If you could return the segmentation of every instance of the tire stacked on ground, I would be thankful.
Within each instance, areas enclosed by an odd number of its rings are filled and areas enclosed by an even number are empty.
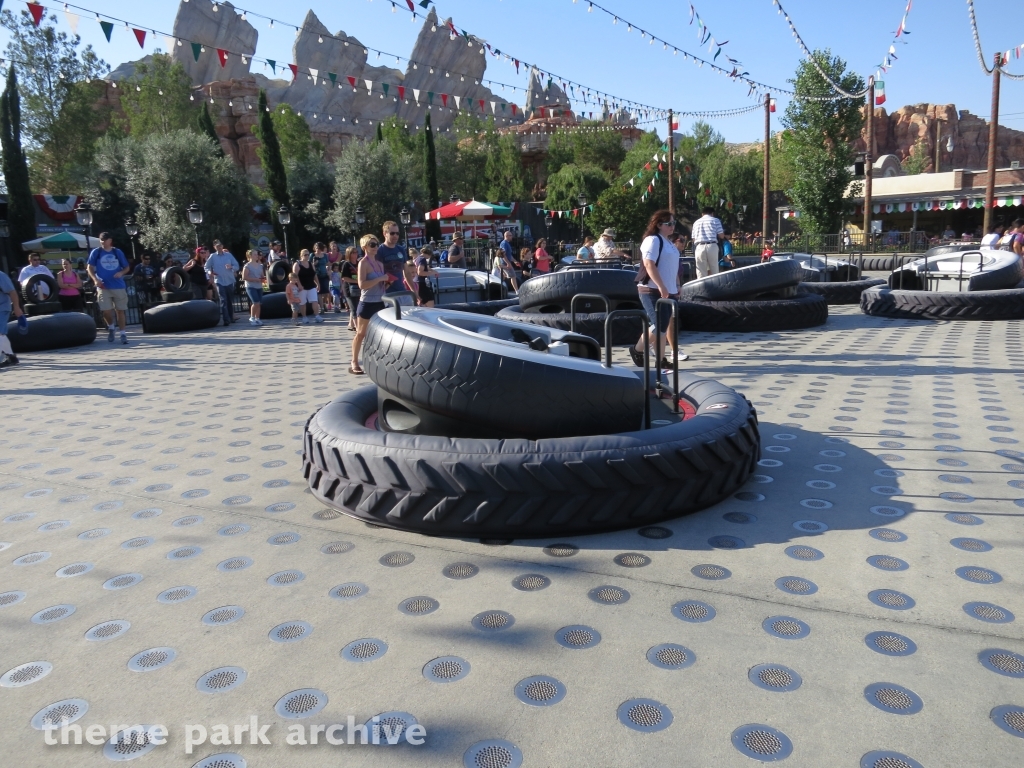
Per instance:
[[[823,296],[799,292],[800,282],[804,274],[804,267],[796,260],[780,260],[727,271],[686,283],[680,290],[679,311],[681,329],[693,331],[734,331],[745,332],[791,330],[812,327],[826,323],[828,315],[828,303]]]
[[[162,288],[160,293],[161,299],[165,304],[191,301],[193,297],[189,275],[181,267],[173,266],[163,270],[160,284]]]
[[[885,285],[887,280],[880,278],[838,282],[802,282],[799,287],[801,292],[822,296],[829,305],[851,305],[860,303],[861,294],[869,288]]]
[[[36,274],[27,279],[22,289],[23,309],[29,317],[60,313],[62,306],[57,298],[59,289],[55,278],[49,274]]]
[[[207,300],[191,300],[158,305],[147,310],[142,314],[142,324],[144,333],[171,333],[201,330],[218,325],[221,319],[220,308],[215,302]]]
[[[283,293],[288,283],[288,275],[290,271],[290,266],[288,262],[284,260],[278,260],[267,265],[267,275],[268,291],[271,293]]]
[[[97,325],[91,316],[75,312],[28,317],[28,333],[22,334],[18,329],[16,321],[9,322],[7,326],[7,336],[11,343],[14,353],[42,351],[60,349],[91,344],[97,337]]]
[[[861,310],[869,315],[898,318],[948,320],[1007,320],[1024,318],[1024,287],[989,291],[943,292],[900,290],[877,286],[863,292],[860,301]]]

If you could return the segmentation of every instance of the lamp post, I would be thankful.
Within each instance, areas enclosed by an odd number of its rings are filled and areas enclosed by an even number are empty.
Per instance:
[[[0,239],[4,240],[4,245],[0,253],[0,258],[2,258],[2,266],[4,273],[7,273],[9,268],[8,262],[7,245],[7,240],[10,234],[9,229],[9,224],[7,220],[0,220]]]
[[[400,223],[405,229],[405,233],[403,236],[403,243],[408,236],[408,227],[411,221],[411,216],[407,207],[404,205],[399,214]]]
[[[93,211],[88,202],[83,199],[74,210],[78,224],[87,228],[87,248],[91,245],[90,241],[91,237],[91,228],[93,221]]]
[[[198,226],[202,224],[204,216],[203,209],[194,202],[187,208],[187,213],[190,223],[194,226],[196,242],[196,249],[198,250],[200,246],[198,234]]]
[[[587,196],[582,192],[577,198],[577,202],[580,209],[580,239],[581,245],[584,238],[584,222],[585,210],[587,203]]]
[[[282,225],[282,230],[284,237],[284,241],[285,255],[288,256],[288,251],[287,228],[291,221],[292,216],[289,208],[284,205],[281,205],[277,212],[280,224]]]
[[[364,210],[362,207],[357,207],[355,211],[355,223],[357,227],[363,226],[366,222],[366,218]]]
[[[743,212],[742,211],[738,211],[736,215],[738,223],[742,231],[742,226],[745,216]]]
[[[135,236],[137,236],[139,232],[139,227],[133,218],[129,217],[125,223],[126,233],[129,235],[131,242],[133,263],[136,259],[136,255],[134,241]]]

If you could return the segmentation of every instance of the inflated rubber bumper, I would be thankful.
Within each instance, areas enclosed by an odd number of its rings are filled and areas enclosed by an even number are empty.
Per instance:
[[[572,269],[535,276],[522,283],[518,292],[519,304],[524,311],[530,312],[555,313],[569,310],[573,296],[580,293],[599,294],[607,297],[611,303],[610,309],[626,308],[633,309],[640,308],[636,281],[636,272],[629,270],[603,269]],[[581,312],[604,311],[603,301],[582,300],[577,303],[577,310]]]
[[[93,318],[83,313],[69,312],[28,318],[28,333],[23,335],[18,330],[16,321],[9,322],[7,326],[7,336],[15,353],[42,351],[67,348],[91,344],[97,338],[97,327]]]
[[[146,310],[142,316],[142,324],[144,333],[170,333],[200,330],[216,326],[221,320],[220,306],[212,301],[206,300],[190,300],[178,303],[159,305]]]
[[[260,315],[261,319],[285,319],[291,317],[292,312],[285,293],[281,292],[275,293],[264,293],[261,303]]]
[[[382,398],[381,420],[386,429],[433,434],[533,438],[629,431],[640,427],[645,395],[642,382],[631,372],[619,366],[604,367],[600,361],[600,348],[587,337],[448,309],[405,308],[398,320],[393,307],[387,307],[370,320],[362,351],[362,365],[372,381],[392,398]],[[443,424],[444,432],[431,429],[435,424]]]
[[[881,287],[867,290],[861,296],[860,306],[862,311],[869,315],[900,318],[982,320],[1007,320],[1024,318],[1024,288],[977,292],[940,292],[897,290]]]
[[[304,473],[313,495],[326,505],[367,523],[435,535],[507,538],[549,537],[590,533],[641,526],[695,512],[731,496],[755,470],[761,447],[755,411],[746,399],[720,382],[680,373],[680,393],[695,406],[695,417],[671,425],[627,433],[536,440],[451,438],[381,432],[371,428],[378,401],[377,387],[369,386],[346,393],[311,415],[304,432]]]
[[[828,304],[824,297],[811,294],[800,294],[792,298],[769,300],[731,301],[708,302],[704,301],[678,302],[681,330],[714,332],[719,331],[746,332],[792,330],[814,327],[824,324],[828,317]]]
[[[859,303],[862,293],[869,288],[885,285],[887,280],[881,278],[865,279],[846,282],[806,282],[799,285],[801,292],[823,296],[829,305],[850,305]]]
[[[49,315],[61,312],[62,306],[59,301],[47,301],[40,303],[28,303],[24,304],[23,308],[26,314],[31,317],[34,316]]]
[[[179,303],[189,301],[193,299],[193,294],[191,289],[187,290],[181,291],[160,291],[161,300],[163,303],[168,304]]]
[[[28,277],[22,289],[22,301],[27,304],[44,304],[52,302],[59,302],[57,297],[59,290],[56,280],[51,274],[38,274]]]
[[[679,297],[681,302],[700,299],[710,301],[720,301],[750,297],[799,284],[805,276],[805,269],[798,260],[780,260],[729,270],[692,281],[681,286]]]
[[[517,307],[519,303],[518,298],[513,297],[509,299],[505,299],[471,302],[467,302],[439,305],[439,308],[443,308],[447,310],[451,310],[491,316],[495,316],[502,310],[509,307]]]
[[[553,329],[569,331],[571,324],[571,314],[567,312],[550,314],[523,311],[516,305],[498,311],[496,318],[530,324]],[[591,313],[576,312],[575,332],[593,339],[603,346],[605,342],[605,322],[607,314],[603,312]],[[640,338],[644,324],[636,318],[621,318],[613,321],[612,332],[612,345],[632,345]]]

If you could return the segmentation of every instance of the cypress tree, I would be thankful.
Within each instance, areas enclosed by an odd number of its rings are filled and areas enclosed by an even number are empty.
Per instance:
[[[198,120],[200,130],[211,138],[215,145],[220,156],[224,157],[225,155],[211,117],[208,110],[208,104],[204,100],[202,111],[199,115]]]
[[[273,219],[277,236],[281,237],[283,233],[282,227],[277,218],[277,207],[282,205],[290,207],[290,199],[287,186],[287,178],[279,142],[273,124],[267,103],[267,97],[264,89],[260,89],[258,101],[259,120],[255,131],[262,145],[257,151],[264,174],[265,183],[274,204]]]
[[[384,140],[383,138],[382,123],[378,122],[376,133],[376,143],[380,144]]]
[[[9,232],[16,256],[23,257],[21,244],[36,238],[36,223],[26,159],[22,148],[20,99],[14,67],[10,66],[8,71],[6,88],[0,97],[0,146],[2,150],[2,168],[7,186]]]
[[[424,178],[423,183],[428,195],[428,210],[432,209],[439,204],[439,194],[437,176],[437,170],[435,146],[429,112],[425,119],[424,146]],[[427,240],[435,240],[440,241],[442,237],[440,221],[435,220],[427,220],[425,227],[425,235]]]

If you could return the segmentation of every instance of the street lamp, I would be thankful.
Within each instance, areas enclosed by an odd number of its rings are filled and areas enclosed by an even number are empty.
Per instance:
[[[454,192],[449,198],[449,202],[453,204],[457,202],[458,202],[459,198],[458,197]]]
[[[90,245],[89,239],[91,238],[91,228],[93,221],[93,211],[90,205],[83,199],[74,210],[78,224],[87,228],[87,246]]]
[[[199,247],[198,226],[203,223],[204,214],[203,209],[194,202],[186,209],[190,223],[194,226],[196,242],[196,248],[198,251]]]
[[[408,226],[411,221],[411,216],[409,211],[407,207],[403,205],[403,209],[400,211],[399,216],[400,222],[403,227],[405,227],[405,234],[403,237],[403,242],[407,236]]]
[[[279,221],[282,226],[282,230],[284,237],[284,241],[285,255],[288,256],[288,251],[287,228],[291,221],[292,216],[289,208],[282,204],[278,210],[278,215]]]
[[[587,198],[584,193],[580,193],[577,199],[578,207],[579,205],[581,219],[580,222],[580,238],[581,244],[584,237],[584,222],[585,210],[587,203]]]
[[[125,223],[125,229],[131,240],[133,262],[136,258],[136,255],[134,243],[134,238],[139,234],[139,227],[133,218],[129,217]]]

